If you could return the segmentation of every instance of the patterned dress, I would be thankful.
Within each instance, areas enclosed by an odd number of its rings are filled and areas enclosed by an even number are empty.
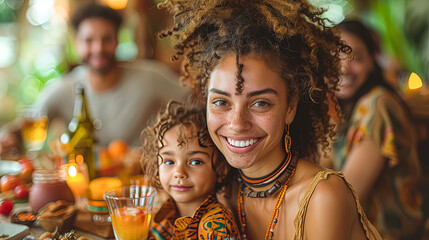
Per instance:
[[[240,236],[238,228],[231,212],[219,203],[214,195],[209,195],[198,208],[192,217],[180,217],[179,212],[174,202],[171,198],[165,202],[153,219],[151,231],[148,239],[153,240],[171,239],[180,240],[184,239],[193,240],[201,239],[202,240],[216,240],[239,239]]]
[[[363,207],[369,219],[386,239],[407,239],[413,236],[422,223],[422,214],[421,210],[422,198],[417,189],[418,178],[420,173],[420,169],[417,151],[417,139],[414,129],[403,108],[393,94],[381,87],[375,87],[358,101],[353,111],[346,134],[338,136],[338,141],[334,143],[335,154],[334,169],[341,170],[346,162],[346,157],[351,151],[354,145],[365,139],[371,139],[378,143],[382,156],[386,159],[386,166],[369,196],[368,204]]]

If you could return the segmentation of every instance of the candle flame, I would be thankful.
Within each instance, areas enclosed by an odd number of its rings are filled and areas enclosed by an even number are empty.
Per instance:
[[[127,6],[128,0],[104,0],[105,3],[110,7],[114,9],[118,9],[117,10],[125,8]]]
[[[422,81],[419,76],[416,73],[412,72],[408,80],[408,85],[409,89],[416,90],[414,89],[418,89],[422,87]]]
[[[70,177],[75,177],[77,175],[77,171],[76,167],[72,165],[72,166],[69,167],[68,172]]]

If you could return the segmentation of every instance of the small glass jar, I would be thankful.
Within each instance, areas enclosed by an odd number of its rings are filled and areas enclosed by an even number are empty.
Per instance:
[[[62,169],[58,170],[38,170],[33,173],[33,184],[30,190],[29,198],[29,202],[33,212],[37,213],[43,206],[50,202],[53,202],[59,200],[63,200],[74,203],[74,198],[73,194],[68,185],[66,181],[66,171]]]

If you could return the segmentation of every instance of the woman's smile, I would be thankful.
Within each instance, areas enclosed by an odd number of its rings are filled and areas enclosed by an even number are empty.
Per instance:
[[[236,55],[225,55],[212,72],[208,87],[207,118],[209,133],[215,143],[231,165],[244,171],[253,169],[252,172],[259,172],[261,175],[272,170],[276,163],[280,163],[285,155],[282,144],[283,131],[278,130],[284,128],[285,124],[290,124],[294,116],[295,111],[290,112],[291,108],[288,104],[286,82],[261,59],[252,55],[241,56],[240,63],[244,65],[242,75],[244,79],[243,90],[241,94],[236,94]],[[266,159],[270,159],[270,164],[266,164]]]
[[[256,138],[248,140],[235,140],[231,138],[226,138],[228,142],[231,146],[236,147],[242,148],[251,146],[257,143],[258,139],[259,138]]]

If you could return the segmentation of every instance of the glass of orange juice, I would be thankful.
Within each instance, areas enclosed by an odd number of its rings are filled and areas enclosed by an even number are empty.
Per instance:
[[[149,186],[135,185],[128,186],[124,186],[110,191],[104,194],[104,198],[107,203],[115,236],[117,240],[143,240],[147,239],[156,192],[155,188]]]
[[[27,108],[22,112],[20,114],[23,120],[22,123],[22,130],[21,130],[23,142],[26,151],[37,151],[41,150],[46,139],[47,133],[47,129],[49,120],[47,116],[39,113],[35,111],[35,110],[31,108]]]

